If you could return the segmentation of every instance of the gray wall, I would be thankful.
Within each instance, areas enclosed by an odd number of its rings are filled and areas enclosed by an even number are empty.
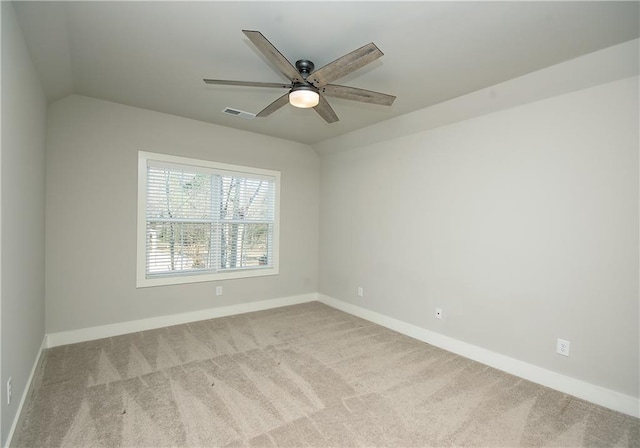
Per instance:
[[[1,282],[0,293],[1,323],[0,328],[1,338],[1,446],[5,443],[32,368],[43,340],[45,307],[44,296],[44,212],[45,138],[46,100],[28,53],[11,3],[1,2],[2,26],[2,87],[1,183],[0,187],[1,213],[0,236],[1,258]],[[10,376],[13,380],[13,398],[11,406],[6,403],[6,382]]]
[[[76,95],[72,95],[51,105],[48,112],[46,191],[46,332],[51,333],[255,301],[317,292],[319,204],[319,157],[309,146],[214,125]],[[139,150],[164,153],[281,171],[280,275],[256,278],[136,289],[136,249],[137,159]],[[215,287],[218,283],[224,287],[224,295],[215,297]]]
[[[639,202],[638,77],[633,77],[430,130],[365,145],[321,158],[320,293],[526,362],[635,397],[639,397],[639,293],[638,228]],[[571,357],[562,357],[554,352],[557,337],[571,341]],[[444,319],[435,319],[435,307],[443,308]],[[356,297],[357,286],[364,287],[364,298]],[[332,142],[335,150],[341,150],[339,137]],[[352,144],[346,136],[344,146]]]

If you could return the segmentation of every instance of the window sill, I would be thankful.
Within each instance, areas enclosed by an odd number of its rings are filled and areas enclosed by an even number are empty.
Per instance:
[[[164,286],[205,282],[212,282],[224,280],[250,278],[277,275],[279,274],[279,269],[275,268],[261,268],[245,270],[238,270],[214,273],[210,273],[183,275],[178,274],[163,276],[137,278],[136,288],[140,288],[160,286]]]

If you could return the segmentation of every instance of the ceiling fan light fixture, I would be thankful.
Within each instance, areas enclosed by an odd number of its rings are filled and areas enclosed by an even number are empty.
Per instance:
[[[317,106],[319,102],[319,94],[311,86],[305,85],[299,85],[301,86],[296,86],[290,91],[289,96],[289,100],[290,104],[296,107],[301,108],[311,108]]]

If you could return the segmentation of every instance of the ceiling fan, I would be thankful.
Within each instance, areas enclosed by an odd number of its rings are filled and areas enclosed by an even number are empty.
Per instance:
[[[282,88],[290,90],[257,114],[256,117],[265,117],[289,103],[299,108],[312,108],[328,123],[337,122],[338,118],[324,96],[389,106],[394,102],[395,96],[352,87],[330,84],[331,82],[352,72],[381,57],[383,54],[374,43],[370,43],[341,57],[315,71],[313,62],[305,59],[299,60],[293,66],[259,31],[243,30],[243,32],[265,57],[276,66],[283,75],[291,81],[289,83],[255,82],[208,79],[204,79],[204,83],[227,85],[257,87]]]

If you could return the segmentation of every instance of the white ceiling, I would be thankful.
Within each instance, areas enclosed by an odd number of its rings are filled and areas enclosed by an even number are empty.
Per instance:
[[[639,37],[639,2],[319,2],[76,2],[17,2],[14,7],[49,101],[54,101],[74,93],[311,144],[482,89],[567,60]],[[244,28],[259,31],[293,63],[298,59],[311,59],[318,68],[371,41],[383,51],[384,57],[334,82],[398,96],[391,107],[327,98],[341,121],[329,125],[312,110],[297,109],[288,105],[267,117],[248,120],[221,113],[227,106],[256,114],[284,92],[277,89],[204,85],[202,78],[273,82],[287,81],[241,32]]]

